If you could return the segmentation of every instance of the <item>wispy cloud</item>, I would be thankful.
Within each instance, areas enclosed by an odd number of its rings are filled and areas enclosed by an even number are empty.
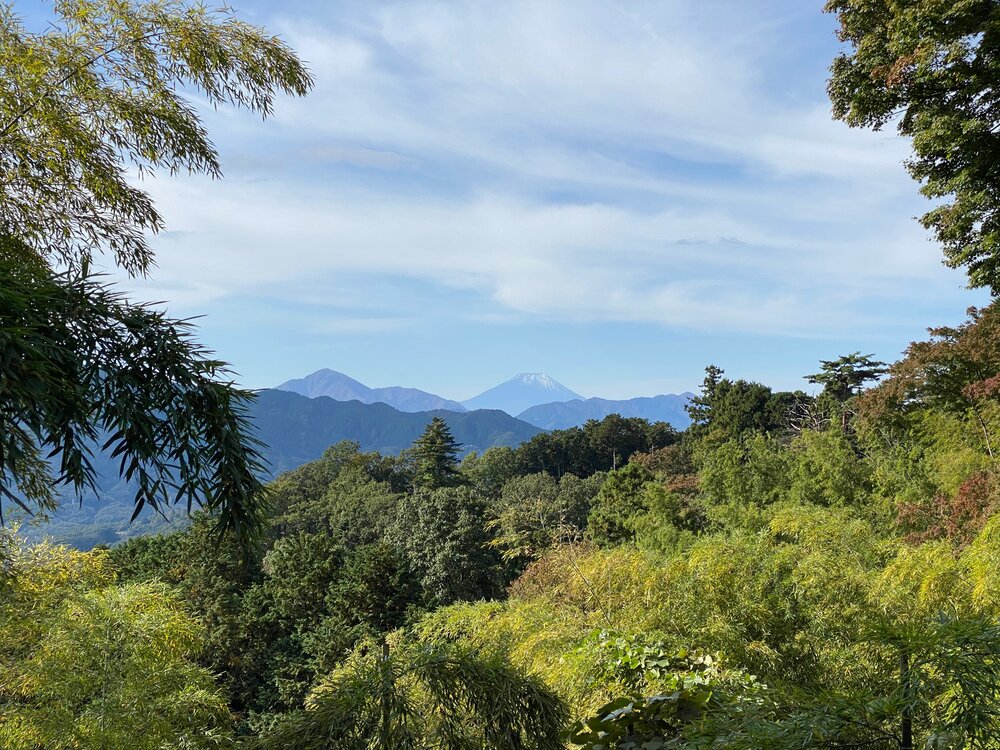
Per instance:
[[[516,0],[505,3],[455,2],[345,3],[319,7],[287,6],[280,17],[260,18],[283,33],[308,62],[317,79],[317,90],[304,100],[279,102],[276,120],[261,127],[233,113],[209,113],[211,131],[218,134],[229,175],[225,181],[159,180],[152,187],[176,236],[158,240],[160,269],[140,291],[193,308],[233,295],[263,294],[296,300],[312,283],[336,284],[343,276],[397,276],[477,295],[483,304],[453,312],[475,324],[510,320],[637,321],[677,329],[741,331],[790,336],[825,336],[845,327],[894,325],[915,300],[954,298],[961,276],[940,266],[939,252],[910,217],[923,208],[900,164],[908,145],[888,134],[853,131],[830,119],[822,73],[807,47],[819,47],[826,60],[836,51],[830,28],[810,21],[808,45],[794,38],[808,14],[796,3],[751,4],[734,0],[653,4]],[[332,299],[316,308],[316,325],[337,332],[382,330],[421,317],[420,299],[390,299],[359,287],[341,290],[346,297],[363,297],[364,315]]]

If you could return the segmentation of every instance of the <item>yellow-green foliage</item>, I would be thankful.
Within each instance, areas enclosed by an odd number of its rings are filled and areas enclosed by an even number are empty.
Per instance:
[[[995,617],[1000,616],[1000,517],[994,516],[963,555],[963,562],[967,565],[970,577],[972,604],[978,611],[991,614]]]
[[[939,495],[949,496],[955,494],[964,481],[976,473],[990,468],[991,462],[984,448],[982,434],[973,414],[962,417],[937,409],[925,408],[905,417],[909,427],[904,435],[894,437],[880,431],[880,427],[861,424],[860,438],[865,450],[865,462],[869,468],[876,497],[884,499],[892,506],[901,503],[919,504]],[[986,417],[990,409],[983,408],[980,412]]]
[[[517,664],[540,675],[568,701],[576,715],[585,715],[610,697],[623,694],[622,686],[608,680],[594,645],[597,632],[604,630],[660,641],[668,647],[720,655],[724,666],[746,670],[770,684],[851,691],[888,689],[894,677],[895,654],[879,634],[943,615],[998,614],[1000,593],[1000,521],[993,521],[961,558],[943,543],[910,548],[888,535],[878,533],[852,509],[776,505],[766,527],[759,531],[737,531],[701,536],[683,551],[660,555],[625,546],[608,550],[564,545],[541,559],[514,585],[509,602],[455,605],[430,615],[418,626],[422,638],[467,641],[480,648],[504,648]]]
[[[921,458],[925,470],[940,492],[946,495],[954,494],[969,476],[989,468],[990,462],[983,449],[982,435],[973,415],[969,414],[962,418],[938,410],[926,409],[915,415],[913,433],[925,449]]]
[[[149,750],[222,747],[231,745],[228,706],[209,673],[193,663],[201,635],[199,625],[185,613],[176,597],[162,584],[116,586],[105,552],[85,553],[47,544],[23,546],[7,545],[0,588],[0,746],[6,750],[117,749]]]
[[[869,491],[869,468],[859,457],[841,429],[829,429],[822,431],[804,430],[792,443],[791,481],[790,496],[792,500],[832,506],[855,504],[867,498]]]

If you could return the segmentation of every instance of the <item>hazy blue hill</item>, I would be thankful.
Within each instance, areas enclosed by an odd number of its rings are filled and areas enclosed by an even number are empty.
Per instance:
[[[394,386],[374,389],[342,373],[329,369],[321,369],[303,378],[290,380],[277,386],[277,390],[293,392],[311,398],[326,396],[339,401],[357,400],[364,404],[385,403],[401,411],[416,412],[443,409],[460,412],[465,411],[465,407],[459,403],[418,389]]]
[[[467,409],[499,409],[510,415],[516,415],[536,405],[584,398],[543,373],[521,373],[513,378],[478,395],[462,403]]]
[[[611,414],[617,413],[624,417],[640,417],[652,421],[664,421],[679,430],[687,429],[691,421],[684,407],[694,395],[690,393],[635,398],[626,400],[611,400],[598,398],[580,399],[536,405],[518,414],[519,419],[546,430],[563,429],[581,425],[591,418],[599,420]]]
[[[343,440],[357,441],[365,451],[376,450],[385,454],[395,454],[410,446],[434,416],[442,416],[465,452],[500,445],[515,446],[542,431],[501,411],[454,412],[445,410],[403,412],[382,403],[364,404],[358,401],[338,401],[327,397],[309,398],[285,391],[265,390],[259,394],[252,412],[261,437],[269,446],[268,456],[275,472],[284,471],[318,458],[327,447]]]

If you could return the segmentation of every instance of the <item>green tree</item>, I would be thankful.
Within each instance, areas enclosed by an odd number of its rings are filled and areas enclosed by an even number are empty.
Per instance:
[[[96,490],[95,453],[106,452],[124,477],[135,485],[135,517],[146,505],[158,511],[171,502],[201,503],[218,514],[219,525],[247,541],[260,524],[263,462],[244,410],[250,394],[230,384],[224,363],[214,360],[190,338],[190,325],[145,306],[130,304],[106,286],[73,271],[55,275],[28,253],[7,253],[14,240],[0,239],[0,349],[5,353],[0,359],[0,501],[45,511],[55,507],[59,487]]]
[[[638,452],[663,447],[677,441],[676,431],[662,423],[652,424],[641,418],[625,418],[617,414],[611,414],[601,420],[588,420],[583,426],[583,430],[592,449],[597,466],[602,470],[614,470],[625,464],[632,455]]]
[[[458,456],[460,452],[460,446],[454,438],[444,419],[435,416],[410,449],[415,465],[414,485],[429,489],[458,486],[467,483],[467,479],[458,469]]]
[[[509,665],[502,657],[457,646],[404,645],[393,650],[387,646],[359,650],[311,693],[304,711],[283,722],[260,742],[262,747],[286,750],[323,750],[328,747],[349,750],[465,750],[472,747],[487,750],[560,750],[565,710],[558,697],[539,680]]]
[[[1000,100],[995,89],[1000,70],[1000,29],[994,0],[966,0],[951,2],[936,0],[828,0],[825,10],[838,16],[841,39],[852,47],[833,62],[829,90],[835,116],[853,126],[878,129],[897,120],[899,133],[912,139],[914,157],[906,164],[911,175],[921,183],[921,192],[929,198],[944,201],[920,219],[943,244],[947,265],[966,268],[972,285],[1000,292],[1000,184],[995,165],[1000,155]]]
[[[646,485],[652,481],[654,477],[648,470],[637,464],[628,464],[622,468],[609,473],[594,501],[588,517],[586,534],[598,544],[609,545],[632,539],[634,532],[632,522],[634,518],[648,510],[647,497],[645,493]]]
[[[539,434],[519,446],[517,450],[519,467],[523,473],[548,472],[557,478],[566,473],[572,473],[581,477],[586,477],[597,471],[610,468],[610,463],[605,468],[595,455],[594,447],[584,430],[578,427],[568,429]]]
[[[245,591],[237,617],[237,631],[234,639],[239,655],[230,669],[236,698],[239,706],[268,714],[287,712],[299,707],[318,677],[336,667],[361,638],[379,636],[402,625],[409,606],[418,604],[420,593],[418,582],[397,551],[384,543],[346,551],[330,535],[301,533],[280,538],[263,560],[263,577]]]
[[[1000,402],[1000,303],[995,302],[984,308],[969,308],[967,321],[955,327],[937,327],[929,329],[930,340],[910,343],[904,357],[890,368],[888,378],[877,387],[866,392],[859,401],[858,408],[863,425],[870,428],[879,425],[905,431],[907,418],[918,410],[928,408],[939,409],[962,417],[971,416],[979,430],[986,452],[993,458],[993,432]]]
[[[745,433],[741,438],[727,441],[705,454],[700,475],[700,486],[707,500],[713,504],[732,504],[743,510],[770,505],[787,497],[790,483],[789,473],[792,456],[774,437],[757,432]]]
[[[499,555],[491,545],[493,538],[486,528],[486,505],[484,500],[468,487],[444,487],[433,490],[418,489],[401,504],[387,536],[402,551],[418,577],[427,603],[436,606],[462,600],[475,600],[495,597],[501,593],[504,581]]]
[[[603,475],[596,475],[582,480],[571,474],[564,474],[558,481],[548,473],[541,472],[512,479],[504,485],[500,498],[489,505],[490,521],[488,525],[497,535],[492,543],[503,550],[503,556],[508,559],[530,559],[538,557],[564,534],[576,536],[585,528],[591,504],[603,481]]]
[[[468,478],[474,488],[483,495],[491,499],[498,498],[506,483],[521,474],[518,452],[513,448],[505,446],[495,446],[488,449],[481,454],[472,453],[464,459],[461,465],[461,470]]]
[[[13,750],[97,748],[104,750],[159,750],[165,747],[192,748],[230,748],[233,722],[224,698],[210,672],[195,663],[204,629],[187,613],[178,597],[159,582],[117,586],[105,553],[81,553],[57,546],[10,544],[0,579],[3,595],[0,599],[0,746]]]
[[[789,495],[793,500],[821,505],[859,505],[870,497],[871,490],[870,469],[859,457],[850,443],[840,430],[828,430],[820,432],[807,430],[794,439],[790,447],[789,476],[790,480]]]
[[[192,87],[212,105],[231,103],[268,115],[277,93],[304,94],[312,82],[302,64],[280,40],[228,13],[176,0],[131,3],[114,0],[61,1],[53,4],[53,21],[41,33],[28,32],[9,3],[0,7],[0,344],[4,355],[0,360],[0,489],[5,498],[29,508],[50,508],[58,487],[66,485],[80,490],[95,483],[90,454],[95,443],[119,462],[123,476],[137,483],[136,508],[202,500],[219,514],[220,527],[237,531],[245,544],[259,524],[258,456],[242,409],[248,394],[234,387],[224,366],[190,340],[190,327],[145,307],[128,304],[88,273],[93,254],[107,251],[130,274],[147,274],[154,260],[146,235],[163,227],[150,195],[129,182],[130,166],[148,175],[158,170],[220,174],[219,157],[183,90]],[[56,457],[54,471],[44,459]]]
[[[134,3],[115,0],[54,1],[54,18],[42,33],[28,32],[9,3],[0,7],[0,57],[3,61],[0,96],[0,236],[17,238],[38,256],[75,266],[96,252],[110,251],[119,265],[134,275],[149,271],[154,260],[145,232],[158,232],[164,224],[149,195],[129,182],[127,164],[137,165],[144,174],[158,169],[221,174],[219,156],[183,90],[192,87],[212,106],[231,104],[269,115],[277,92],[303,95],[311,85],[311,78],[289,47],[264,30],[236,19],[228,9],[215,10],[181,0],[150,0]]]
[[[809,383],[822,385],[824,393],[838,401],[843,402],[860,393],[866,383],[876,380],[887,372],[886,363],[872,359],[873,355],[862,355],[858,351],[831,361],[821,361],[821,373],[805,376]]]
[[[729,439],[734,439],[751,430],[766,433],[776,433],[785,430],[789,424],[789,413],[798,405],[809,401],[809,397],[803,392],[774,392],[763,384],[740,379],[735,381],[725,378],[723,370],[714,366],[708,366],[700,395],[696,396],[686,408],[693,422],[687,433],[688,440],[708,441],[708,445],[716,445]]]

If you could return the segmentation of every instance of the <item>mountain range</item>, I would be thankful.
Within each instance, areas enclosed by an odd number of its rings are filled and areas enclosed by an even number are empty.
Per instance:
[[[654,421],[666,421],[678,429],[685,429],[691,422],[684,408],[693,393],[670,394],[621,400],[585,398],[543,373],[522,373],[474,397],[461,402],[414,388],[393,387],[371,388],[344,374],[330,369],[322,369],[302,378],[290,380],[277,386],[277,390],[293,392],[311,398],[324,396],[340,401],[358,401],[364,404],[385,403],[403,412],[420,412],[436,410],[463,412],[485,409],[499,410],[542,429],[562,429],[581,425],[589,419],[601,419],[613,413],[628,417],[639,417]]]
[[[467,409],[499,409],[515,416],[529,408],[541,404],[581,399],[582,397],[543,373],[522,373],[462,403]]]
[[[465,454],[495,446],[516,446],[544,430],[569,428],[613,413],[667,422],[681,430],[691,422],[683,408],[692,394],[667,395],[618,401],[582,397],[544,374],[523,373],[462,403],[416,389],[396,387],[372,388],[334,370],[321,370],[306,377],[285,383],[277,389],[262,390],[248,411],[264,444],[271,477],[320,457],[326,448],[346,439],[357,442],[362,450],[395,455],[411,445],[435,415],[444,418]],[[117,464],[96,451],[95,462],[101,491],[84,496],[82,503],[66,502],[52,516],[49,524],[21,529],[30,539],[45,536],[85,549],[101,543],[112,544],[122,538],[161,531],[185,521],[183,512],[170,513],[168,519],[146,512],[130,525],[135,487],[117,477]]]
[[[686,392],[681,394],[673,394],[635,398],[627,400],[610,400],[598,398],[580,399],[538,405],[527,409],[517,415],[519,419],[546,430],[563,429],[581,425],[591,419],[599,420],[616,413],[624,417],[640,417],[653,422],[658,421],[667,422],[680,431],[690,425],[691,420],[685,408],[694,394]]]
[[[381,388],[371,388],[340,372],[329,369],[321,369],[303,378],[289,380],[277,386],[277,390],[293,392],[311,398],[325,396],[340,401],[358,401],[364,404],[383,403],[405,412],[416,412],[443,409],[462,413],[467,409],[460,403],[418,389],[394,386]]]

